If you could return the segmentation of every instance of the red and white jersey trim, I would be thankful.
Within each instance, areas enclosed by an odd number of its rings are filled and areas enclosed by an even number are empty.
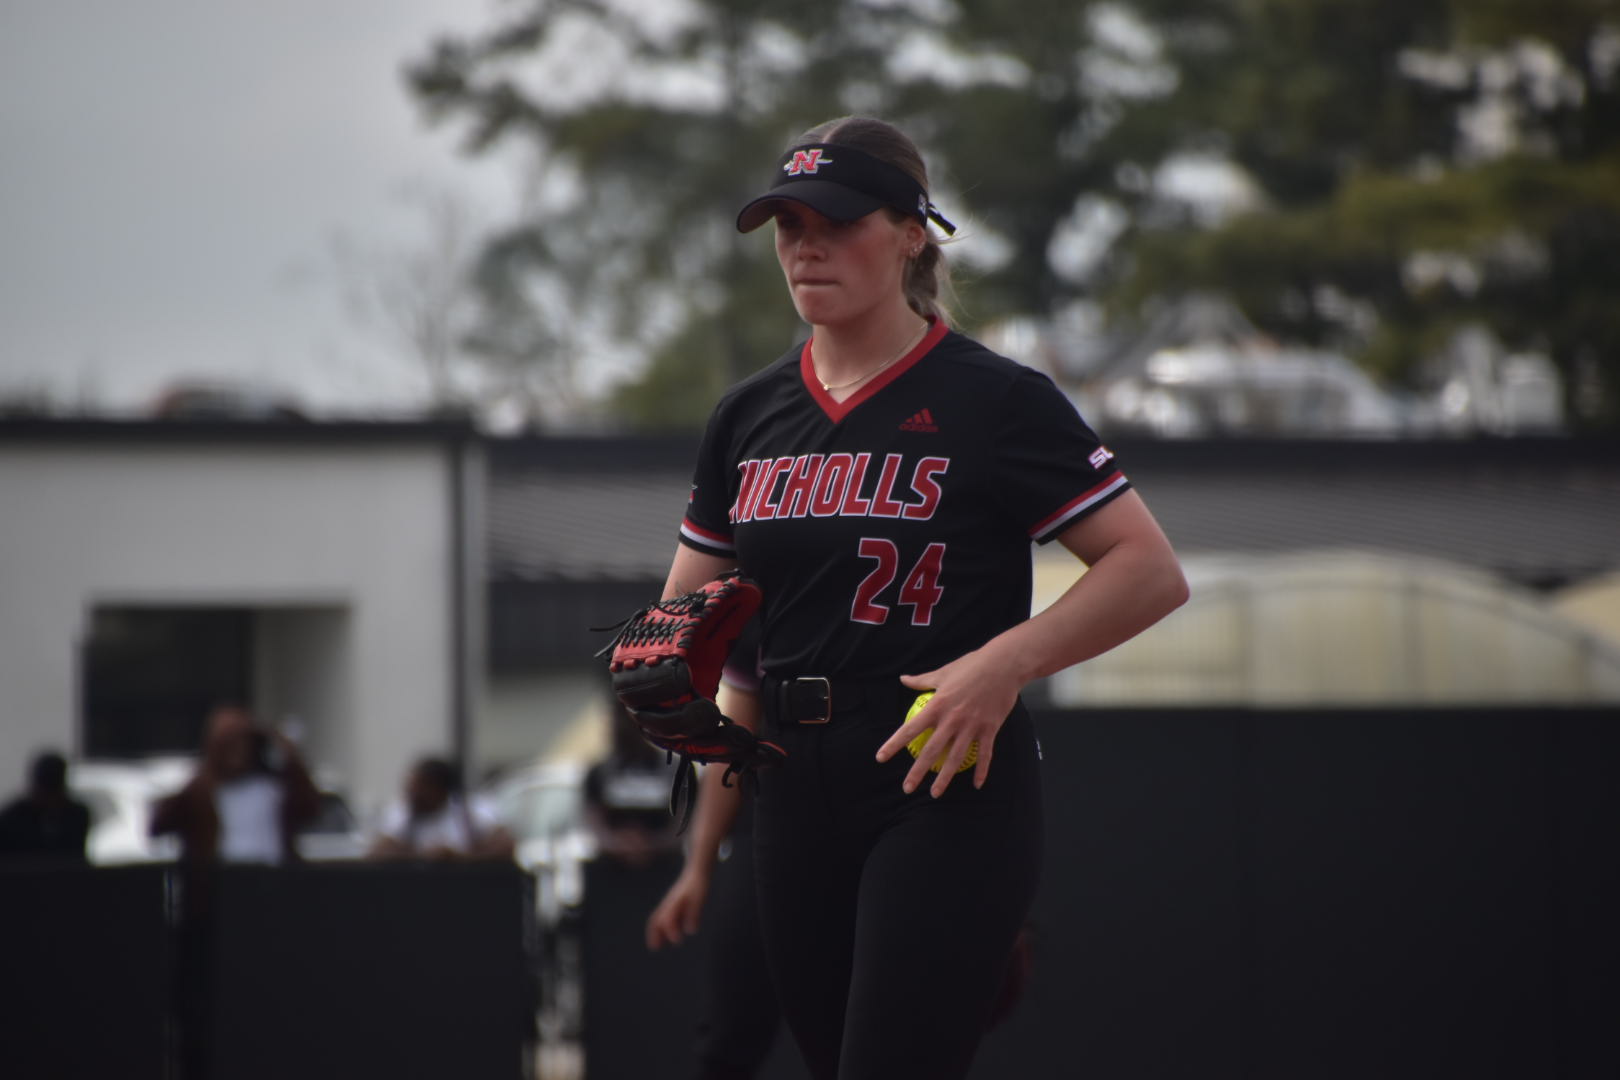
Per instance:
[[[816,374],[812,357],[813,339],[806,340],[801,350],[800,365],[801,377],[808,391],[829,419],[835,423],[840,422],[862,403],[870,399],[914,365],[944,338],[949,329],[942,319],[930,318],[931,326],[922,339],[901,359],[842,402],[836,400],[823,388]]]
[[[732,537],[720,534],[695,524],[689,519],[683,518],[680,528],[681,536],[695,546],[705,549],[710,549],[728,554],[734,554],[736,549]]]
[[[1037,524],[1029,532],[1033,541],[1044,542],[1080,515],[1128,485],[1128,481],[1124,474],[1117,471],[1100,484],[1077,497]]]

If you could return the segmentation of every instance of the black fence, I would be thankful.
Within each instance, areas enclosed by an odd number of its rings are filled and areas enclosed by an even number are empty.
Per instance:
[[[42,1080],[113,1077],[128,1080],[204,1077],[243,1080],[440,1076],[485,1080],[520,1080],[535,1019],[533,881],[514,866],[344,864],[285,868],[226,867],[212,874],[203,915],[180,903],[184,876],[172,865],[5,873],[0,876],[0,910],[9,1001],[0,1048],[0,1075]]]
[[[1045,876],[1033,915],[1034,969],[1018,1009],[985,1040],[976,1080],[1088,1077],[1142,1080],[1609,1079],[1620,1074],[1620,717],[1611,711],[1537,710],[1275,712],[1203,711],[1039,714],[1049,835]],[[354,865],[223,872],[200,948],[183,948],[173,914],[179,875],[164,867],[0,874],[0,953],[11,1003],[0,1015],[0,1076],[165,1078],[186,1046],[220,1077],[453,1076],[470,1080],[517,1078],[534,1019],[534,906],[530,878],[511,867]],[[698,1015],[696,943],[652,956],[641,946],[643,921],[675,870],[672,864],[632,871],[599,863],[588,870],[585,905],[572,924],[584,996],[583,1034],[588,1080],[683,1075]],[[803,1073],[784,1044],[766,1069],[765,1080],[799,1080]],[[179,1039],[185,1016],[210,1037],[200,1044]],[[177,992],[186,985],[207,988],[200,1006]]]
[[[166,915],[169,875],[162,867],[143,867],[0,873],[0,971],[7,1003],[0,1024],[0,1075],[41,1079],[118,1076],[134,1080],[164,1080],[172,1055],[173,939]]]
[[[1620,715],[1593,711],[1046,712],[1039,716],[1048,818],[1048,862],[1033,916],[1034,964],[1024,997],[1010,1019],[988,1035],[973,1075],[980,1080],[1088,1077],[1142,1080],[1377,1080],[1613,1078],[1620,1067]],[[648,956],[640,946],[641,923],[672,871],[666,867],[634,885],[615,872],[612,901],[597,902],[608,875],[587,884],[585,954],[587,1072],[591,1080],[666,1075],[691,1043],[695,954]],[[633,1038],[612,1022],[626,995],[651,989],[663,1008],[637,1008]],[[768,1080],[801,1076],[794,1066],[775,1061]]]
[[[1037,941],[1034,974],[1024,1007],[987,1041],[977,1076],[1318,1080],[1606,1077],[1619,1076],[1620,914],[1620,718],[1613,711],[1484,711],[1428,712],[1212,712],[1041,716],[1050,837],[1046,877],[1035,910]]]
[[[588,866],[585,882],[586,901],[575,928],[583,959],[583,1009],[582,1040],[586,1080],[629,1078],[684,1080],[698,1074],[698,1029],[704,1004],[704,964],[713,960],[706,951],[722,920],[737,917],[726,912],[722,896],[739,883],[726,880],[738,869],[735,862],[718,866],[699,933],[679,946],[648,953],[644,943],[645,921],[681,868],[677,857],[634,867],[602,859]],[[743,1042],[757,1038],[769,1044],[759,1080],[810,1080],[785,1028],[769,1007],[762,1018],[757,1009],[737,1009],[726,1026],[735,1041],[729,1052],[738,1053]],[[772,993],[768,973],[731,965],[728,977],[749,979],[750,986],[738,988],[740,995]]]

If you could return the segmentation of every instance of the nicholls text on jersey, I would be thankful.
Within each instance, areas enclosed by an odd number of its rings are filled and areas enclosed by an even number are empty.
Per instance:
[[[738,495],[728,515],[733,523],[777,519],[813,517],[878,517],[930,520],[938,508],[942,493],[938,480],[949,469],[949,457],[923,456],[907,473],[903,454],[889,453],[874,467],[873,454],[841,452],[746,460],[740,463],[741,481]]]

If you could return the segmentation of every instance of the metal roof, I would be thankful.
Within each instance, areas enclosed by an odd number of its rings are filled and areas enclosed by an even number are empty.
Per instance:
[[[519,472],[491,471],[488,507],[488,558],[491,577],[515,579],[587,580],[664,579],[677,544],[677,531],[686,501],[689,477],[661,463],[621,474],[576,475],[558,470],[528,468]]]
[[[1109,441],[1174,544],[1182,553],[1272,553],[1349,548],[1439,558],[1495,573],[1517,583],[1552,587],[1620,567],[1620,440],[1520,439],[1429,442],[1269,440]],[[565,581],[663,580],[676,544],[676,530],[686,499],[696,439],[627,439],[517,440],[489,443],[489,570],[492,580]]]

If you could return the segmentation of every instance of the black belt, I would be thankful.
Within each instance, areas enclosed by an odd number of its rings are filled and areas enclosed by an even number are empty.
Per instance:
[[[892,712],[898,709],[902,693],[907,691],[897,678],[876,680],[815,676],[788,678],[766,675],[762,683],[765,705],[771,716],[780,723],[809,724],[824,724],[852,713],[878,711]]]

